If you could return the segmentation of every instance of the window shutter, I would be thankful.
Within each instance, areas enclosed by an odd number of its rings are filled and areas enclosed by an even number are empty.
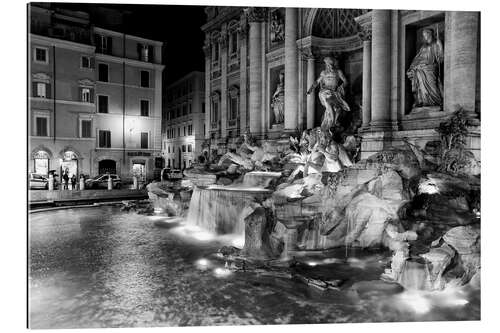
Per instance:
[[[137,44],[137,49],[138,59],[141,60],[142,60],[142,53],[141,55],[142,44],[138,43]]]
[[[94,103],[94,89],[90,89],[90,103]]]
[[[153,63],[155,62],[154,57],[154,46],[150,45],[148,47],[148,52],[149,62]]]
[[[52,99],[52,95],[51,84],[49,83],[47,83],[45,84],[46,88],[46,98],[50,99],[51,97]]]
[[[95,59],[94,57],[90,57],[90,68],[93,69],[95,68]]]
[[[32,96],[34,97],[38,97],[37,94],[37,82],[32,82]]]
[[[112,37],[108,36],[107,39],[107,47],[108,51],[107,53],[111,55],[113,53],[112,50],[113,50],[112,45]]]

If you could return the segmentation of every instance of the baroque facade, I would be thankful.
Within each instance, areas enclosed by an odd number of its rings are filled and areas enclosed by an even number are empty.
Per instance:
[[[167,167],[183,169],[191,166],[198,156],[202,155],[202,146],[204,141],[205,131],[205,74],[202,72],[195,71],[188,74],[166,87],[166,101],[163,107],[162,127],[163,139],[162,153]]]
[[[351,112],[342,112],[339,120],[348,122],[361,139],[361,157],[366,157],[383,149],[400,145],[405,137],[422,148],[428,143],[440,139],[435,127],[459,110],[464,110],[469,117],[471,126],[466,146],[480,159],[480,89],[479,12],[454,12],[440,11],[309,8],[217,7],[206,7],[207,23],[201,27],[205,34],[205,97],[207,109],[205,138],[210,155],[220,155],[234,148],[240,134],[249,133],[256,138],[272,140],[319,126],[325,109],[316,91],[306,94],[322,72],[326,57],[336,58],[342,77],[343,96]],[[435,98],[425,98],[430,91],[421,88],[430,84]]]
[[[125,180],[130,180],[134,172],[144,178],[150,179],[161,170],[161,92],[162,78],[161,51],[163,43],[97,27],[91,24],[88,13],[56,9],[46,6],[30,5],[29,66],[29,161],[29,171],[46,175],[51,169],[60,175],[67,169],[71,174],[92,176],[108,172],[117,174]]]

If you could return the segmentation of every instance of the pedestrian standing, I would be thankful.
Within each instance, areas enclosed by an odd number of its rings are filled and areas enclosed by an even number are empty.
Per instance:
[[[67,168],[64,172],[63,177],[62,175],[63,181],[63,189],[67,190],[68,189],[68,185],[69,179],[68,171]]]

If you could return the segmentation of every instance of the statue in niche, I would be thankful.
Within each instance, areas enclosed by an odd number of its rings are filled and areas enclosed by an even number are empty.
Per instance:
[[[272,15],[270,29],[270,36],[271,42],[275,43],[279,42],[284,41],[285,33],[284,23],[282,18],[278,11],[274,11]]]
[[[422,35],[424,43],[413,60],[406,74],[412,83],[412,90],[414,97],[414,102],[413,107],[431,107],[442,106],[443,102],[442,86],[439,68],[441,63],[443,63],[443,46],[439,39],[434,37],[434,30],[426,28],[422,31]]]
[[[332,126],[338,125],[337,121],[341,112],[349,112],[352,110],[344,99],[345,93],[344,87],[347,85],[347,80],[340,68],[339,68],[337,59],[330,57],[324,57],[325,69],[321,72],[320,76],[307,91],[307,94],[312,93],[319,84],[320,90],[318,94],[321,103],[325,108],[321,125],[321,129],[324,131],[329,131]]]
[[[272,97],[271,106],[274,113],[274,124],[282,124],[284,121],[284,74],[282,71],[279,75],[279,82],[275,91]]]

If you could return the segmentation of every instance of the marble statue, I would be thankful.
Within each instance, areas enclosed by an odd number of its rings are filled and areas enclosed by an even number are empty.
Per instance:
[[[284,122],[284,73],[280,73],[279,76],[279,82],[275,91],[272,97],[271,107],[272,107],[274,114],[274,124],[280,124]]]
[[[274,12],[272,15],[270,30],[271,43],[272,42],[274,43],[284,41],[285,33],[284,23],[278,12]]]
[[[278,157],[276,153],[268,152],[271,150],[268,143],[264,142],[263,146],[261,147],[250,141],[252,141],[247,134],[243,134],[244,141],[239,148],[235,153],[229,152],[223,155],[220,159],[218,165],[222,165],[224,162],[228,160],[242,167],[246,170],[250,171],[255,169],[260,170],[265,170],[266,168],[264,165],[265,162],[270,162]]]
[[[422,34],[424,43],[413,60],[406,74],[411,81],[412,85],[412,90],[414,97],[414,102],[413,107],[425,107],[442,106],[443,102],[442,86],[440,78],[439,66],[443,61],[443,47],[440,40],[434,37],[434,33],[432,29],[423,29]]]
[[[325,57],[324,61],[325,65],[325,69],[321,72],[320,76],[307,91],[307,94],[312,93],[319,84],[320,90],[318,94],[321,103],[325,108],[325,109],[321,126],[322,130],[327,131],[333,126],[337,125],[337,121],[340,114],[343,111],[349,112],[350,108],[344,99],[345,93],[344,88],[347,84],[347,80],[343,73],[338,66],[338,62],[335,58],[329,57]]]

